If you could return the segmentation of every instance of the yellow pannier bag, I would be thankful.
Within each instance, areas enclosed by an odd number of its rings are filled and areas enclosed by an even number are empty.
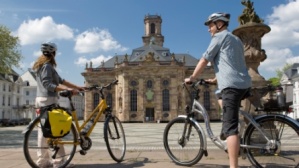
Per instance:
[[[51,106],[42,107],[45,109],[41,109],[42,114],[41,115],[41,123],[43,134],[44,137],[49,138],[60,138],[66,136],[69,132],[71,128],[72,122],[72,117],[70,113],[68,113],[67,109],[60,107],[59,107],[53,105],[49,105]]]
[[[72,122],[72,118],[67,112],[62,109],[53,109],[53,110],[49,112],[49,123],[50,121],[52,135],[55,137],[59,137],[64,136],[68,134],[70,130]]]

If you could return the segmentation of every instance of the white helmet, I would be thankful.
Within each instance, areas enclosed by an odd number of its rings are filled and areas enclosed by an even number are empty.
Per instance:
[[[55,43],[51,42],[45,42],[47,43],[42,43],[41,45],[41,49],[42,53],[52,53],[57,51],[57,47]]]
[[[207,26],[208,25],[212,22],[218,21],[219,20],[224,21],[228,26],[228,23],[230,19],[230,14],[226,13],[214,13],[210,15],[207,20],[204,24]]]

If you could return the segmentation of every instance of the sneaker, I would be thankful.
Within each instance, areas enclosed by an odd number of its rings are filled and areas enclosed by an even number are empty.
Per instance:
[[[70,163],[64,168],[74,168],[75,166],[75,164]],[[54,165],[53,168],[59,168],[60,165]]]
[[[53,167],[53,163],[51,162],[47,162],[44,164],[38,164],[38,167],[43,168],[52,168]]]

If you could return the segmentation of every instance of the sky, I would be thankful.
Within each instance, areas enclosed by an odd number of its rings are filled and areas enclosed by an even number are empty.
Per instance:
[[[224,12],[232,14],[229,29],[231,32],[239,26],[237,18],[241,15],[244,8],[240,0],[75,0],[32,0],[28,1],[22,0],[0,0],[0,24],[9,28],[13,36],[18,36],[20,41],[20,48],[23,58],[21,62],[21,69],[15,69],[16,72],[21,75],[31,67],[36,59],[41,55],[40,48],[41,43],[49,41],[56,43],[58,47],[56,59],[57,63],[57,70],[61,77],[77,85],[84,85],[84,77],[80,74],[84,71],[86,63],[93,62],[93,67],[99,66],[101,62],[109,59],[115,55],[131,54],[132,50],[143,46],[142,37],[144,34],[144,17],[149,14],[152,15],[160,15],[162,19],[162,34],[164,37],[164,43],[163,47],[169,48],[171,53],[188,53],[199,60],[208,46],[211,38],[207,28],[203,23],[211,13],[218,12]],[[266,51],[267,59],[261,63],[258,69],[259,73],[266,79],[276,76],[276,71],[281,69],[288,63],[299,62],[299,0],[251,0],[254,4],[255,12],[272,30],[262,38],[262,48]]]

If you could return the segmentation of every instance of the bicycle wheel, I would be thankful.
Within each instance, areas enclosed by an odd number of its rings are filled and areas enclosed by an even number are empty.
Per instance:
[[[104,126],[104,137],[108,151],[113,160],[114,160],[119,163],[120,162],[122,162],[125,155],[126,147],[126,142],[124,130],[122,125],[120,121],[117,117],[111,115],[107,117]]]
[[[165,149],[168,155],[176,164],[186,166],[190,166],[196,164],[202,157],[204,152],[203,151],[203,140],[204,142],[203,136],[198,127],[195,123],[190,121],[187,125],[186,131],[185,135],[182,135],[184,130],[186,118],[181,117],[177,118],[176,118],[168,123],[164,131],[164,133],[163,140]],[[187,132],[190,131],[190,133]]]
[[[268,138],[274,142],[275,142],[275,149],[261,149],[247,148],[247,155],[251,163],[256,167],[282,167],[287,168],[285,167],[295,168],[293,167],[299,168],[299,127],[295,124],[289,120],[284,118],[283,116],[267,116],[256,121],[260,126],[269,136]],[[247,129],[245,133],[245,144],[249,145],[258,146],[265,146],[266,141],[260,133],[256,129],[252,124]]]
[[[27,128],[25,132],[23,144],[23,150],[25,157],[27,161],[31,167],[36,168],[50,166],[54,164],[60,167],[65,167],[69,164],[73,157],[76,151],[76,145],[74,144],[77,140],[77,134],[74,125],[72,125],[71,129],[69,134],[62,138],[43,138],[43,141],[40,143],[38,143],[38,136],[43,136],[42,131],[40,125],[40,119],[36,118]],[[52,159],[56,147],[60,147],[57,151],[56,157]],[[68,144],[58,145],[59,142],[68,142]],[[42,154],[44,156],[42,159],[37,156]]]

